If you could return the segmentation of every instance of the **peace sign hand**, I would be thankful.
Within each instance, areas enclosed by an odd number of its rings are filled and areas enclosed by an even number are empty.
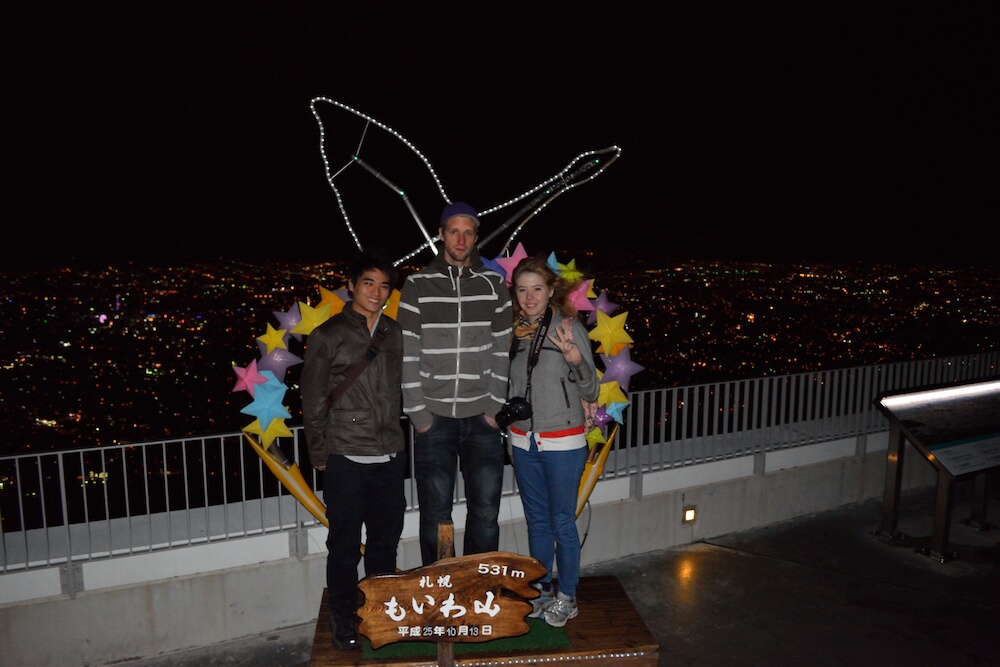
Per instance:
[[[560,325],[552,328],[551,332],[547,337],[562,353],[565,361],[570,364],[579,364],[582,360],[582,355],[580,350],[577,345],[573,342],[573,330],[571,318],[564,318]]]

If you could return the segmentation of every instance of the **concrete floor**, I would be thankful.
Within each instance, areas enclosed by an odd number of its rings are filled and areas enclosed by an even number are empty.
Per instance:
[[[930,545],[933,529],[934,488],[930,487],[902,494],[897,527],[906,537],[892,544],[872,535],[882,525],[882,500],[878,499],[758,529],[727,535],[698,543],[585,568],[583,576],[616,575],[661,647],[660,666],[808,665],[1000,665],[1000,528],[982,531],[959,523],[972,512],[972,481],[956,484],[949,545],[958,558],[943,563],[916,550]],[[140,667],[226,665],[306,667],[314,629],[311,625],[170,657],[128,663]],[[989,494],[988,523],[1000,526],[996,483]]]

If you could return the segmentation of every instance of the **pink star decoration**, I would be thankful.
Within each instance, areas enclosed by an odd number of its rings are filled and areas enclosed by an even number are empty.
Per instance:
[[[587,295],[590,289],[591,280],[586,280],[581,282],[578,286],[567,295],[567,299],[570,303],[578,312],[593,311],[595,306],[588,300]]]
[[[503,270],[505,274],[506,285],[510,287],[512,283],[511,278],[513,272],[519,262],[528,256],[522,244],[518,243],[513,254],[509,257],[498,257],[495,261]]]
[[[232,390],[234,392],[245,390],[253,398],[256,385],[266,383],[269,379],[258,372],[256,360],[252,360],[245,368],[234,365],[232,367],[238,378]]]

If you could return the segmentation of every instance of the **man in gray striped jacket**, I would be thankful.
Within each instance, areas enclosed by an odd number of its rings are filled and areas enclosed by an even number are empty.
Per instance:
[[[451,521],[457,469],[461,468],[467,501],[463,555],[495,551],[499,543],[498,517],[506,452],[495,416],[506,400],[509,343],[512,330],[512,308],[510,292],[502,275],[485,267],[476,247],[480,223],[476,211],[466,203],[456,202],[444,207],[439,234],[444,246],[427,267],[409,276],[403,287],[397,317],[403,331],[404,351],[402,386],[403,408],[415,430],[414,467],[420,514],[421,559],[425,566],[438,560],[438,526],[441,521]]]

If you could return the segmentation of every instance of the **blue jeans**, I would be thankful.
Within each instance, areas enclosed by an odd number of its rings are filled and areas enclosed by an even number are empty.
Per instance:
[[[431,428],[426,433],[416,433],[413,452],[414,472],[418,495],[421,557],[423,565],[428,565],[438,560],[438,527],[442,521],[451,521],[456,484],[456,472],[460,464],[467,500],[467,517],[463,555],[496,551],[499,545],[498,519],[505,459],[505,451],[499,431],[488,424],[482,415],[464,418],[451,418],[434,415]]]
[[[568,451],[539,451],[532,435],[529,450],[512,447],[512,462],[526,518],[530,555],[541,563],[549,571],[540,581],[549,582],[552,578],[552,566],[554,557],[558,567],[558,591],[574,598],[580,575],[580,539],[576,524],[576,507],[580,482],[587,456],[587,448],[580,448]]]
[[[358,606],[359,591],[357,566],[361,556],[362,523],[367,531],[364,555],[365,575],[395,573],[398,545],[402,530],[406,503],[404,492],[406,465],[405,454],[401,452],[386,463],[363,464],[354,462],[341,455],[329,454],[324,475],[324,498],[329,526],[327,568],[328,606],[334,614],[354,613]]]

